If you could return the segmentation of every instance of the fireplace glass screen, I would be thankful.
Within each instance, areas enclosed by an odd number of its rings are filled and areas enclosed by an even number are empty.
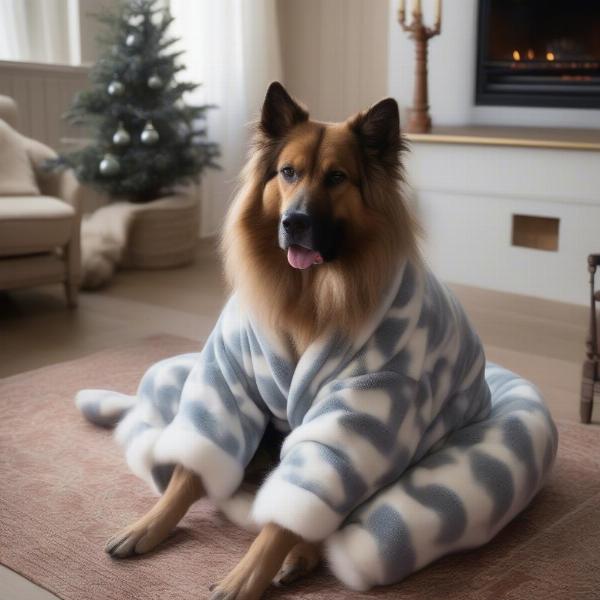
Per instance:
[[[555,106],[586,108],[600,108],[600,0],[479,0],[476,104],[530,106]]]

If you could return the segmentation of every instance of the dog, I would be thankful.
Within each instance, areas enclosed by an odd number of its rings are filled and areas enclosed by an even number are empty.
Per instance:
[[[109,540],[105,550],[116,559],[147,552],[164,540],[194,502],[207,495],[234,521],[259,533],[236,569],[211,589],[210,600],[258,600],[273,582],[289,583],[317,567],[324,550],[336,575],[351,588],[362,589],[395,582],[446,553],[484,544],[525,506],[541,486],[556,453],[556,431],[538,393],[505,371],[486,365],[482,345],[455,297],[430,273],[418,251],[419,227],[404,199],[402,159],[406,146],[401,135],[397,103],[389,97],[342,123],[319,123],[277,82],[268,89],[240,189],[227,215],[222,242],[225,270],[233,292],[202,353],[166,359],[148,370],[135,397],[86,389],[78,395],[78,405],[90,420],[105,425],[118,424],[116,436],[125,447],[129,466],[163,495],[148,513]],[[495,405],[488,381],[498,393]]]

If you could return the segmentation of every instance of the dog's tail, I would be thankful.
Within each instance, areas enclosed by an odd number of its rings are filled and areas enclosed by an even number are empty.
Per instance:
[[[78,408],[89,421],[101,427],[114,427],[122,418],[137,402],[137,397],[123,394],[114,391],[95,389],[85,389],[80,391],[76,394],[75,401]]]

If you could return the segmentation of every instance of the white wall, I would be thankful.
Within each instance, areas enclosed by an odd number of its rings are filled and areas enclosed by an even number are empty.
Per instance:
[[[387,95],[388,52],[388,0],[279,0],[277,4],[283,65],[284,83],[291,93],[307,104],[313,118],[326,121],[339,121],[369,106]]]
[[[600,128],[600,110],[512,107],[474,106],[475,89],[477,0],[444,0],[443,5],[442,30],[441,35],[431,40],[429,46],[429,96],[433,125],[453,125],[480,124],[593,128]],[[414,57],[414,43],[401,29],[397,21],[397,10],[398,0],[390,0],[389,12],[389,93],[397,99],[405,109],[412,104]],[[433,0],[422,0],[426,22],[432,23]]]

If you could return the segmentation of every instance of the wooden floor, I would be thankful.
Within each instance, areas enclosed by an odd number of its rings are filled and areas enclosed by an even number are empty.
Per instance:
[[[66,309],[61,287],[57,286],[0,294],[0,378],[126,343],[144,336],[164,332],[197,339],[200,345],[210,332],[226,296],[219,263],[210,242],[205,242],[199,249],[196,263],[191,267],[162,271],[124,271],[119,273],[110,287],[100,292],[81,294],[79,308],[73,312]],[[465,307],[485,346],[488,359],[500,363],[533,381],[542,391],[556,419],[578,420],[580,374],[588,316],[586,308],[456,285],[450,285]],[[0,565],[0,597],[33,600],[50,600],[56,597]],[[600,421],[598,409],[594,417],[596,422]]]
[[[81,294],[79,308],[73,312],[66,309],[61,287],[57,286],[0,294],[0,377],[75,358],[101,349],[126,343],[144,336],[162,332],[185,336],[202,341],[209,334],[226,296],[219,263],[210,242],[204,242],[198,251],[198,258],[194,266],[164,271],[124,271],[119,273],[111,286],[100,292]],[[518,372],[533,381],[543,392],[556,418],[578,420],[578,397],[588,313],[583,307],[455,285],[450,285],[462,302],[485,345],[488,358]]]

